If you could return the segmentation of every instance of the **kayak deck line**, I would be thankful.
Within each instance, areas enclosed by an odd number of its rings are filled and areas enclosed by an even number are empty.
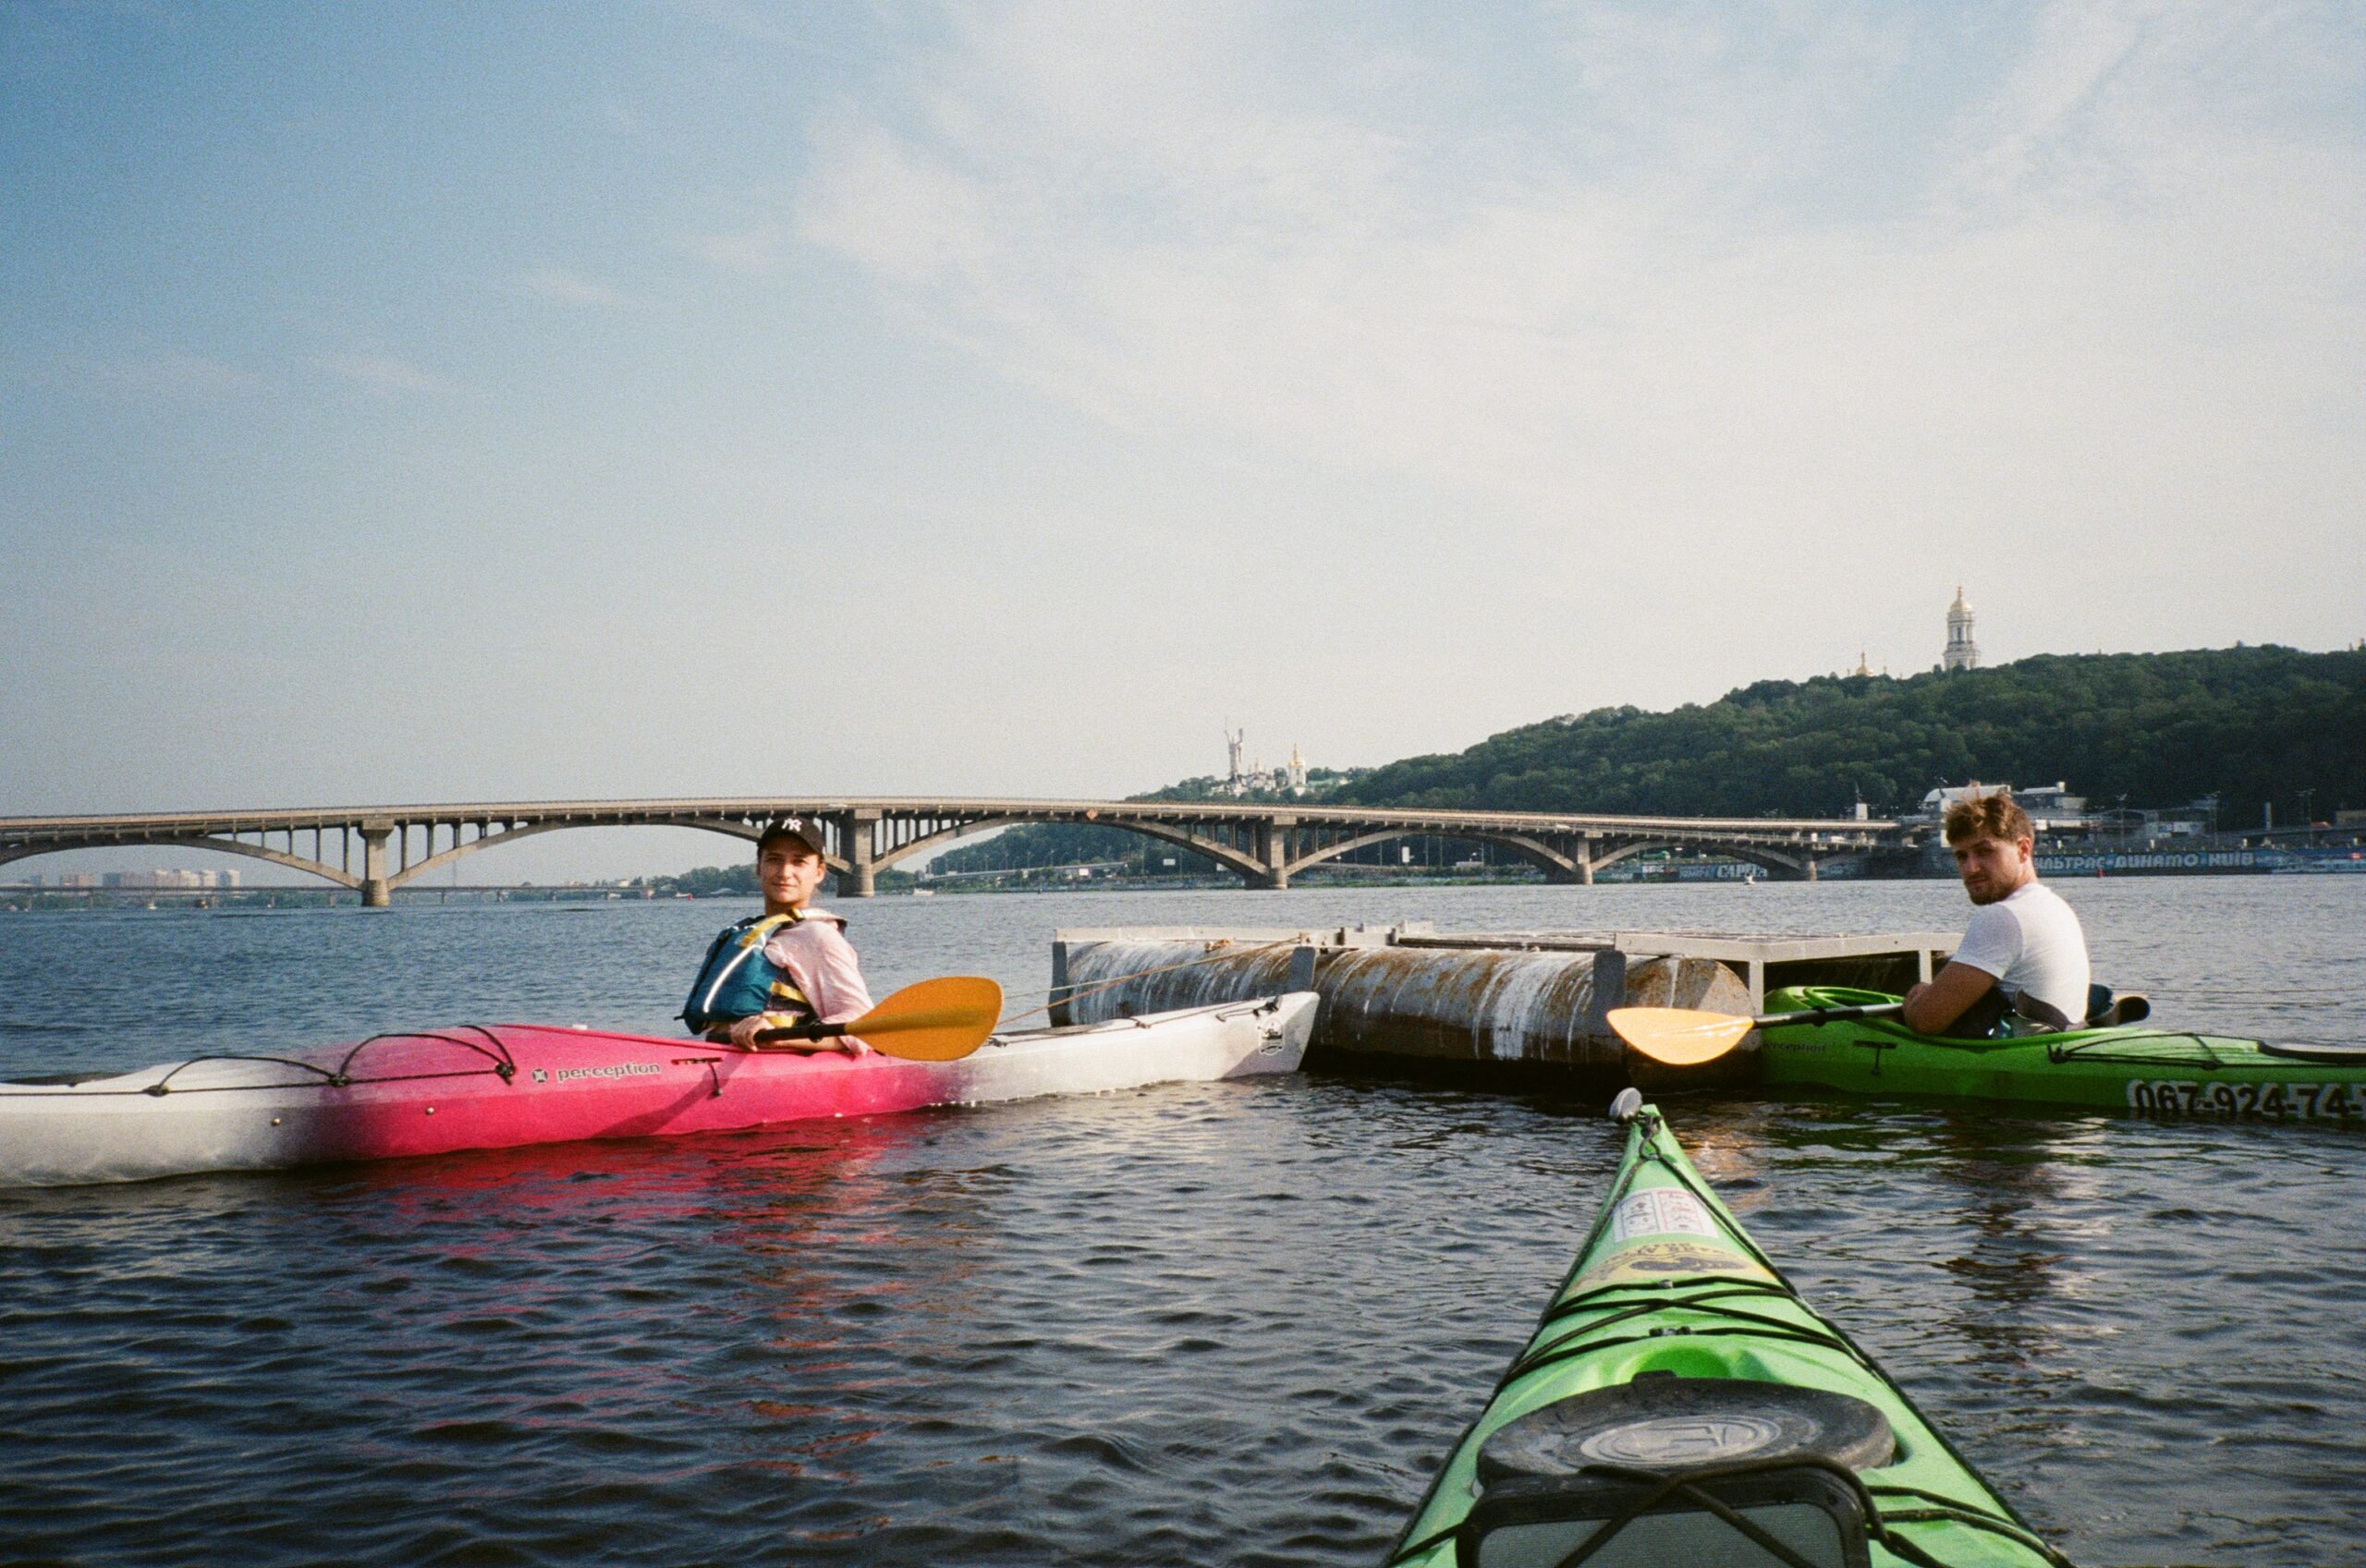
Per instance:
[[[1566,1277],[1477,1419],[1461,1434],[1384,1562],[1391,1568],[1563,1568],[1586,1562],[1740,1562],[1806,1568],[2067,1568],[2067,1559],[2044,1541],[1846,1331],[1816,1313],[1690,1166],[1657,1112],[1630,1089],[1619,1098],[1629,1137],[1618,1173]]]
[[[1548,1347],[1533,1348],[1515,1362],[1498,1385],[1499,1390],[1532,1371],[1593,1351],[1629,1343],[1705,1333],[1750,1334],[1834,1347],[1863,1358],[1854,1346],[1835,1334],[1804,1330],[1777,1319],[1705,1303],[1719,1295],[1746,1294],[1750,1287],[1738,1285],[1715,1291],[1631,1304],[1604,1321],[1585,1325]],[[1665,1327],[1642,1333],[1599,1340],[1587,1338],[1616,1323],[1669,1310],[1691,1310],[1743,1326],[1709,1325]],[[1755,1294],[1782,1299],[1791,1294],[1781,1286],[1756,1287]],[[1610,1285],[1596,1294],[1665,1288],[1649,1285]],[[1574,1312],[1604,1306],[1588,1298],[1570,1305]]]
[[[83,1095],[138,1094],[157,1098],[172,1092],[225,1092],[253,1089],[321,1087],[344,1088],[359,1083],[380,1083],[492,1075],[506,1081],[515,1077],[517,1065],[493,1027],[469,1024],[451,1027],[484,1035],[489,1046],[440,1031],[387,1031],[351,1045],[339,1065],[332,1069],[300,1058],[265,1053],[222,1052],[187,1059],[172,1065],[164,1077],[141,1088],[79,1089]],[[493,1064],[485,1068],[361,1076],[350,1073],[351,1063],[372,1045],[396,1040],[434,1040],[457,1045],[483,1055]],[[213,1063],[258,1063],[287,1067],[313,1075],[312,1078],[286,1083],[205,1085],[177,1090],[170,1081],[183,1070]],[[135,1076],[100,1074],[0,1081],[0,1097],[41,1094],[58,1088],[106,1081],[109,1077]]]

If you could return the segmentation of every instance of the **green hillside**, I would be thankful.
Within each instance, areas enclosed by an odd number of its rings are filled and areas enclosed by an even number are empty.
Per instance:
[[[2029,786],[2063,781],[2095,806],[2177,807],[2215,793],[2223,826],[2256,825],[2271,801],[2279,823],[2299,822],[2305,791],[2313,816],[2366,807],[2366,652],[2242,647],[2158,654],[2041,656],[1967,673],[1760,682],[1709,703],[1653,713],[1627,706],[1567,715],[1502,733],[1458,753],[1412,758],[1368,771],[1326,775],[1324,803],[1707,816],[1847,816],[1860,797],[1880,816],[1913,808],[1929,787],[1975,779]],[[941,869],[980,870],[1131,859],[1153,871],[1175,853],[1177,874],[1207,873],[1210,864],[1114,828],[1034,824],[947,854]],[[1135,799],[1210,798],[1216,781],[1199,778]]]
[[[1912,807],[1933,784],[1978,779],[2030,785],[2064,781],[2096,805],[2169,806],[2217,794],[2222,823],[2259,822],[2263,803],[2273,802],[2278,821],[2297,820],[2304,789],[2317,816],[2366,805],[2366,650],[2311,654],[2283,647],[2238,648],[2156,654],[2040,656],[1974,672],[1759,682],[1712,702],[1660,713],[1609,708],[1506,731],[1459,753],[1409,759],[1373,770],[1333,796],[1338,803],[1694,815],[1846,815],[1860,796],[1879,815]]]

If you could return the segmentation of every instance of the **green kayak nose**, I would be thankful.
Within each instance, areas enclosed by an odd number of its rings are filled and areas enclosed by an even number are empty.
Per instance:
[[[1629,1088],[1613,1108],[1628,1128],[1619,1173],[1565,1282],[1480,1416],[1457,1444],[1385,1562],[1396,1568],[2063,1568],[2067,1561],[2040,1539],[1854,1342],[1808,1307],[1690,1165],[1656,1111]]]

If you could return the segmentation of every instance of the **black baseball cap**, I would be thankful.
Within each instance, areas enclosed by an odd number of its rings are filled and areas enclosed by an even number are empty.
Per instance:
[[[827,852],[823,824],[820,820],[802,817],[787,817],[776,820],[765,827],[758,839],[757,848],[760,855],[766,845],[780,838],[794,838],[811,849],[814,855],[826,860]]]

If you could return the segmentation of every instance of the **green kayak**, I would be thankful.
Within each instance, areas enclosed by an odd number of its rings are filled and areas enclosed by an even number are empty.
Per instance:
[[[1759,1060],[1763,1082],[1771,1086],[1812,1086],[1869,1094],[1966,1098],[2133,1112],[2162,1117],[2259,1116],[2288,1122],[2366,1122],[2366,1051],[2213,1037],[2140,1025],[1982,1039],[1948,1039],[1916,1034],[1893,1016],[1786,1024],[1770,1015],[1896,1003],[1896,996],[1832,986],[1779,990],[1767,998],[1768,1019],[1761,1019]]]
[[[1618,1174],[1567,1281],[1477,1421],[1457,1445],[1386,1561],[1389,1568],[2030,1568],[2066,1565],[1957,1453],[1861,1349],[1810,1308],[1695,1172],[1654,1110],[1629,1088],[1612,1108],[1629,1130]]]

